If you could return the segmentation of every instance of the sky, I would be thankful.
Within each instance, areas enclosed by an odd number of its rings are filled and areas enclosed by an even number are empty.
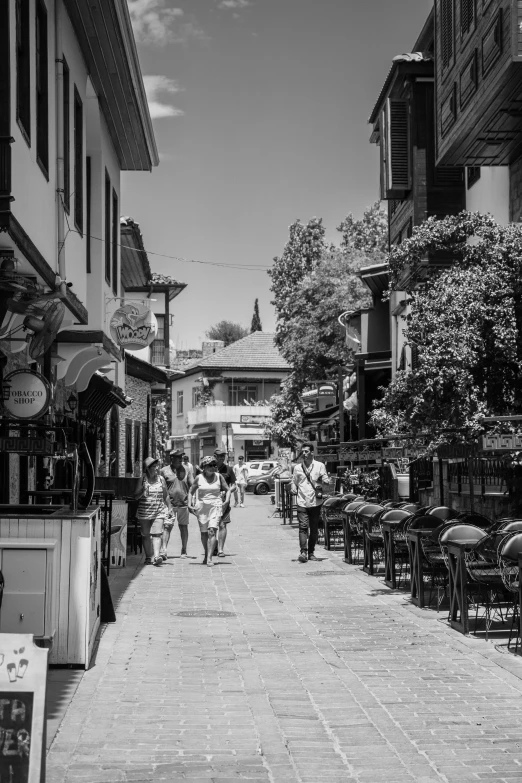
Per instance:
[[[174,315],[171,337],[178,349],[199,348],[208,328],[224,318],[249,327],[257,297],[264,331],[273,331],[276,325],[267,270],[284,249],[291,223],[322,216],[329,241],[338,242],[337,226],[349,212],[360,218],[365,208],[378,199],[378,148],[369,143],[370,127],[367,121],[391,66],[393,56],[411,50],[432,6],[432,0],[135,0],[128,0],[161,163],[151,172],[124,172],[122,183],[122,212],[140,224],[152,269],[174,277],[188,286],[171,304]]]

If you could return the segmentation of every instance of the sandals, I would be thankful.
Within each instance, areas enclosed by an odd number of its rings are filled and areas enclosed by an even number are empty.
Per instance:
[[[218,555],[218,557],[224,557],[226,556],[224,552],[219,552]]]

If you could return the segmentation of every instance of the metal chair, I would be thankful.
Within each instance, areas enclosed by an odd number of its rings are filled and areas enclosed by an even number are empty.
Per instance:
[[[465,562],[468,575],[468,594],[475,603],[476,607],[474,633],[477,633],[480,606],[484,606],[484,615],[486,634],[486,641],[494,618],[498,616],[503,623],[504,621],[503,607],[506,611],[506,620],[508,615],[509,607],[506,603],[507,597],[503,582],[498,554],[498,546],[505,538],[506,532],[499,530],[480,539],[465,555]]]
[[[355,519],[355,512],[362,506],[366,504],[363,498],[356,499],[344,505],[341,513],[343,520],[344,544],[344,558],[346,562],[350,564],[360,561],[363,550],[363,540],[362,535],[358,532]]]
[[[355,515],[355,523],[358,534],[362,537],[363,545],[363,570],[372,575],[374,574],[375,556],[378,552],[383,550],[383,543],[382,532],[377,518],[380,513],[386,511],[380,504],[374,503],[366,503],[356,510]]]
[[[343,515],[343,510],[347,503],[354,500],[357,495],[351,494],[339,496],[333,496],[326,498],[321,508],[321,518],[324,528],[324,545],[327,550],[332,549],[332,540],[337,544],[344,544]]]
[[[458,516],[458,512],[448,507],[444,506],[431,506],[425,513],[430,516],[434,516],[442,520],[454,519]]]
[[[498,549],[498,553],[501,576],[504,586],[509,593],[513,595],[514,608],[513,612],[511,629],[508,644],[508,649],[510,649],[514,630],[519,621],[520,613],[520,572],[518,560],[520,555],[522,555],[522,532],[512,531],[505,536],[500,543]],[[520,639],[520,631],[518,628],[516,634],[515,653],[517,652]]]
[[[401,508],[388,509],[378,516],[383,540],[385,571],[385,583],[394,589],[400,585],[409,569],[409,552],[406,532],[408,525],[414,517],[411,513]],[[397,578],[397,564],[399,568],[399,573]]]

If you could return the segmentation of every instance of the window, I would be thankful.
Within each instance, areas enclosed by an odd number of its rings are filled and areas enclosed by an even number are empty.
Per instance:
[[[158,326],[157,338],[153,342],[151,348],[151,363],[156,366],[165,366],[165,341],[164,337],[165,317],[164,315],[156,315]]]
[[[467,189],[469,189],[480,179],[481,173],[481,167],[480,166],[476,167],[467,167]]]
[[[118,196],[113,188],[112,195],[112,285],[114,294],[118,295],[118,256],[119,234],[119,219]]]
[[[405,195],[411,188],[410,118],[408,101],[388,98],[380,119],[381,129],[381,141],[382,199],[403,199]]]
[[[70,210],[70,75],[69,68],[64,57],[63,60],[63,129],[64,151],[64,184],[63,201],[64,207],[69,214]]]
[[[30,35],[29,4],[29,0],[16,0],[16,40],[17,92],[17,119],[26,139],[30,143],[31,130],[30,125]]]
[[[251,386],[245,385],[231,386],[229,388],[229,405],[232,406],[244,405],[246,402],[257,401],[258,397],[258,387],[255,385]]]
[[[86,160],[86,269],[87,273],[91,273],[91,205],[92,191],[91,168],[91,157],[87,155]]]
[[[74,90],[74,191],[75,204],[74,217],[75,224],[79,232],[83,235],[83,165],[84,161],[83,146],[83,105],[76,87]]]
[[[111,184],[108,172],[105,169],[105,277],[108,284],[110,285],[111,281]]]
[[[132,420],[127,419],[125,423],[125,469],[126,475],[133,476],[133,462],[132,439]]]
[[[475,16],[475,0],[461,0],[461,32],[463,36],[470,32],[474,24]]]
[[[440,36],[441,44],[441,53],[442,67],[447,68],[450,64],[453,58],[454,46],[454,0],[441,0]]]
[[[193,387],[192,390],[192,408],[194,408],[198,405],[201,398],[201,389],[198,387]]]
[[[183,414],[183,391],[178,391],[177,394],[177,415],[179,415]]]
[[[135,472],[140,476],[141,470],[141,424],[138,422],[134,424],[134,464]]]
[[[36,130],[36,144],[37,160],[46,175],[48,175],[49,162],[48,127],[48,52],[47,29],[47,13],[42,0],[37,0],[36,5]]]

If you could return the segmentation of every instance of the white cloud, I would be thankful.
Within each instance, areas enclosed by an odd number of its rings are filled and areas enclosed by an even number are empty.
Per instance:
[[[173,8],[165,7],[168,0],[127,0],[134,32],[137,41],[145,44],[164,45],[171,42],[184,43],[191,39],[205,40],[207,37],[202,29],[198,26],[193,18],[187,18],[181,8]]]
[[[183,116],[185,112],[161,97],[181,92],[183,88],[179,86],[178,82],[163,75],[144,75],[143,79],[150,112],[152,119],[157,119],[161,118]]]
[[[252,5],[251,0],[221,0],[218,4],[218,9],[237,10],[241,10],[246,8]]]

